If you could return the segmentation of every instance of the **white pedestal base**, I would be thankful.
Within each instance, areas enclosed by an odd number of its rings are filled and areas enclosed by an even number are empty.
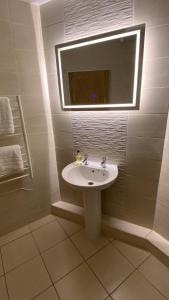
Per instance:
[[[100,191],[92,190],[87,190],[83,192],[83,198],[85,214],[85,231],[88,238],[92,240],[96,239],[99,237],[101,230],[101,193]]]

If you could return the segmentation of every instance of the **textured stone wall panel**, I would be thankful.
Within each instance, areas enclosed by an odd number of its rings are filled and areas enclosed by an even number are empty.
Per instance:
[[[110,31],[120,27],[130,26],[133,22],[133,0],[104,0],[100,1],[96,0],[66,0],[64,9],[65,13],[65,35],[66,39],[72,39],[84,36],[88,36],[90,34],[96,34],[97,32],[101,32]]]
[[[102,157],[106,155],[108,160],[119,165],[125,165],[126,150],[127,128],[127,113],[119,114],[115,114],[111,112],[101,113],[95,113],[89,112],[84,114],[82,113],[79,118],[79,113],[72,113],[72,127],[73,137],[74,151],[80,149],[84,153],[89,154],[91,159],[101,160]]]

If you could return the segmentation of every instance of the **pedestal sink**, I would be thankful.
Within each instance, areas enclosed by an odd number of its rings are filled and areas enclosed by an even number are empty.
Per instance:
[[[117,165],[110,164],[106,164],[106,167],[104,168],[98,163],[89,161],[87,165],[78,165],[74,162],[65,167],[62,172],[62,176],[65,181],[70,185],[83,191],[83,197],[85,213],[85,230],[88,238],[93,240],[97,238],[100,234],[101,228],[101,190],[105,189],[111,185],[116,179],[118,175],[118,170]]]

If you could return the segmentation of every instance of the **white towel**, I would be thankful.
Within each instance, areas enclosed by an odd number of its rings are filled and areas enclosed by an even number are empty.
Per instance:
[[[22,157],[21,150],[19,145],[12,145],[8,146],[0,147],[0,178],[17,174],[22,174],[24,171],[24,166]]]
[[[1,96],[0,101],[0,134],[13,134],[14,132],[14,128],[13,117],[11,108],[9,99],[6,97],[2,98]]]

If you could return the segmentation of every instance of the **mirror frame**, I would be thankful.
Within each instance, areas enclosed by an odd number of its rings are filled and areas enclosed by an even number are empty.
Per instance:
[[[139,109],[140,97],[141,88],[142,70],[143,59],[144,43],[145,28],[145,24],[141,24],[139,25],[130,27],[118,30],[92,36],[56,45],[55,46],[56,61],[58,76],[59,90],[61,105],[62,110],[73,110],[77,111],[86,110],[134,110]],[[136,37],[135,65],[134,78],[133,93],[133,97],[132,102],[128,103],[112,104],[107,104],[85,105],[67,105],[65,104],[63,84],[62,75],[61,52],[66,50],[94,44],[125,37],[135,35]]]

